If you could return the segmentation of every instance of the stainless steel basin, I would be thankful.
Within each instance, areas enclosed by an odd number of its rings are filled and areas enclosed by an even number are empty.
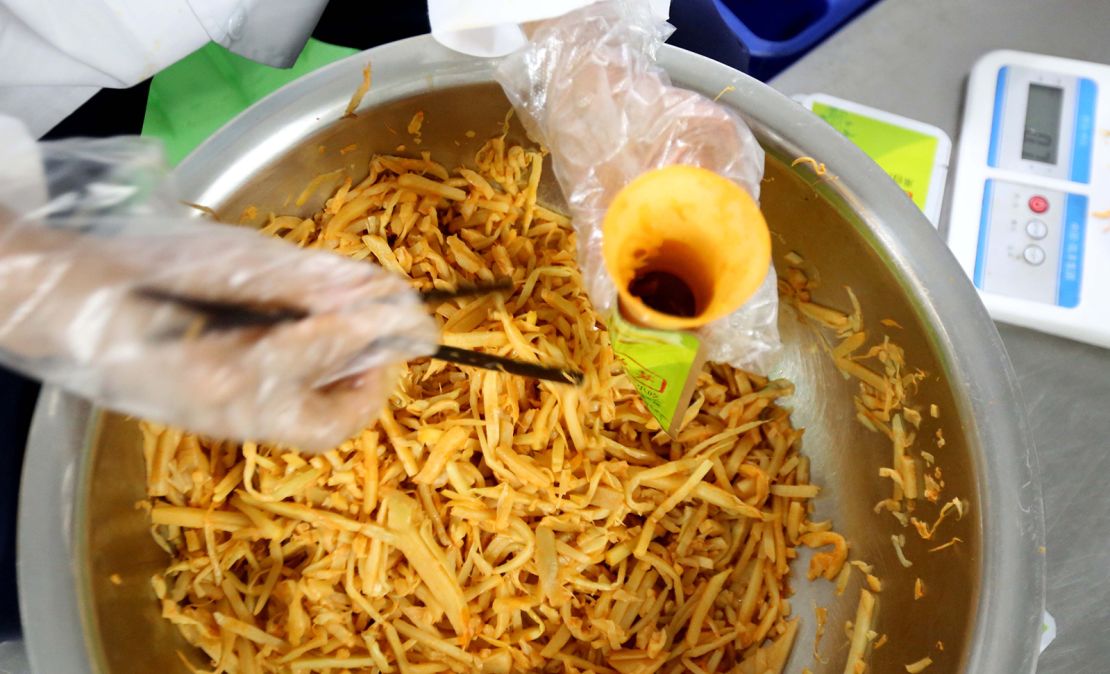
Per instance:
[[[857,424],[851,398],[856,384],[845,380],[816,345],[813,332],[785,310],[781,322],[787,349],[778,373],[796,382],[795,423],[807,428],[804,451],[812,460],[814,481],[826,487],[817,503],[818,518],[830,517],[851,542],[852,556],[874,564],[883,582],[875,631],[888,636],[887,645],[873,654],[871,672],[894,672],[927,655],[934,659],[933,672],[1033,673],[1043,600],[1043,520],[1036,462],[1007,356],[995,329],[961,270],[925,219],[878,167],[822,122],[770,88],[715,62],[667,46],[660,58],[678,84],[714,96],[728,85],[735,87],[720,99],[746,116],[768,153],[762,204],[774,233],[776,262],[794,250],[820,271],[818,302],[847,309],[846,284],[859,296],[870,335],[887,334],[905,350],[908,363],[929,373],[913,400],[924,407],[937,404],[941,418],[923,421],[921,437],[944,470],[946,499],[957,495],[970,501],[970,516],[945,524],[943,540],[957,535],[964,543],[938,553],[888,515],[876,515],[871,507],[890,490],[876,474],[891,458],[887,439]],[[20,588],[27,643],[36,673],[186,671],[174,651],[188,647],[159,615],[148,578],[165,564],[165,554],[150,540],[145,513],[133,506],[144,494],[144,473],[135,422],[95,410],[80,401],[49,389],[41,398],[31,434],[23,482],[19,539]],[[183,163],[177,173],[185,199],[209,205],[234,222],[247,205],[283,213],[311,176],[339,167],[362,173],[369,155],[411,140],[401,132],[415,110],[426,111],[423,146],[445,164],[467,163],[481,140],[498,131],[509,104],[491,79],[491,64],[447,52],[425,37],[376,48],[308,75],[252,107],[211,138]],[[848,645],[841,627],[854,616],[857,582],[841,597],[825,582],[804,581],[805,557],[796,563],[794,610],[804,621],[788,671],[841,672]],[[339,119],[367,59],[373,61],[375,81],[356,119]],[[829,606],[829,627],[821,646],[828,663],[814,662],[812,651],[815,606]],[[911,569],[900,565],[889,537],[906,532]],[[819,178],[808,165],[790,166],[802,154],[824,162],[835,179]],[[914,579],[922,578],[928,594],[915,601]],[[939,450],[929,440],[938,428],[948,442]],[[919,516],[931,522],[938,508],[927,503]],[[546,200],[559,201],[558,187],[548,182]],[[902,330],[880,324],[880,318],[896,320]],[[338,150],[353,143],[358,149],[343,155]]]

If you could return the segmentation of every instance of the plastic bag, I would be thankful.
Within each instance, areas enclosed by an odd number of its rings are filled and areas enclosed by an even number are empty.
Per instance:
[[[373,421],[393,387],[392,365],[435,351],[439,331],[408,282],[373,265],[351,261],[324,251],[304,250],[244,228],[205,223],[176,201],[164,175],[159,146],[132,137],[104,140],[70,140],[37,145],[39,174],[23,176],[23,193],[50,193],[49,202],[14,204],[17,195],[0,188],[0,363],[94,400],[102,406],[221,438],[264,440],[310,450],[330,449]],[[243,304],[288,314],[276,323],[219,325],[210,308]],[[34,144],[10,143],[25,156],[0,158],[26,166]],[[207,310],[165,299],[167,294],[206,302]]]
[[[607,207],[618,191],[639,175],[652,169],[675,164],[698,165],[733,180],[758,200],[765,155],[745,122],[732,112],[697,93],[671,86],[668,75],[655,63],[655,55],[672,28],[653,16],[649,3],[622,0],[591,5],[561,17],[535,24],[528,46],[506,58],[498,67],[496,77],[519,113],[528,132],[551,151],[555,174],[564,192],[577,231],[578,258],[590,298],[602,314],[615,307],[616,291],[602,259],[601,226]],[[737,311],[700,329],[709,359],[766,372],[779,348],[776,277],[772,267],[759,290]]]

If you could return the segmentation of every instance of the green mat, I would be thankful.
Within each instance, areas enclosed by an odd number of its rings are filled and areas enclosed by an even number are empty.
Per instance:
[[[142,132],[143,136],[158,138],[164,142],[168,161],[174,166],[204,140],[244,109],[289,82],[322,66],[356,53],[354,49],[336,46],[310,39],[291,69],[280,69],[256,63],[232,53],[216,43],[210,43],[156,75],[151,82]]]

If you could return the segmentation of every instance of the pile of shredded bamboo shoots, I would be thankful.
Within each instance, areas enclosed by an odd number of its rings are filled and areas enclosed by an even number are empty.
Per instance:
[[[677,438],[664,435],[613,358],[604,328],[587,300],[574,258],[574,237],[567,218],[536,204],[543,154],[507,145],[503,137],[490,140],[475,157],[478,170],[448,171],[428,158],[374,157],[368,177],[355,185],[348,179],[313,218],[272,217],[262,231],[297,243],[379,263],[425,289],[512,278],[513,293],[452,300],[435,307],[446,344],[575,367],[587,375],[579,389],[422,359],[408,363],[380,421],[334,450],[312,457],[287,448],[218,442],[143,422],[153,534],[173,559],[153,581],[165,617],[211,660],[193,671],[238,672],[509,672],[781,672],[798,626],[790,605],[790,563],[799,545],[818,548],[808,575],[836,579],[847,558],[847,543],[825,523],[810,522],[808,500],[817,494],[787,409],[775,404],[793,388],[725,366],[707,365]]]

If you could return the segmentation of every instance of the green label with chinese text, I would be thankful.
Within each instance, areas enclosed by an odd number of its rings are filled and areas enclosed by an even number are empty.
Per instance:
[[[609,332],[613,350],[622,363],[624,369],[651,413],[665,431],[671,428],[677,414],[684,411],[683,393],[692,369],[697,362],[700,342],[695,334],[688,332],[650,329],[631,324],[614,312],[609,321]]]
[[[925,209],[938,145],[935,137],[870,117],[822,103],[814,103],[813,112],[839,131],[873,159],[911,198],[919,208]]]

